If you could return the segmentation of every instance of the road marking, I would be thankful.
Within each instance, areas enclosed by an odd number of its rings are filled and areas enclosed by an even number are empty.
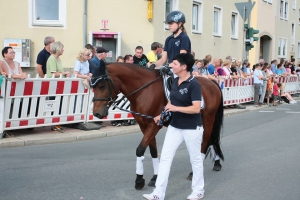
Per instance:
[[[258,111],[260,112],[264,112],[269,113],[274,112],[276,111]]]
[[[284,108],[276,108],[276,110],[290,110],[292,109]]]
[[[300,114],[300,112],[287,111],[286,112],[286,113],[293,114]]]

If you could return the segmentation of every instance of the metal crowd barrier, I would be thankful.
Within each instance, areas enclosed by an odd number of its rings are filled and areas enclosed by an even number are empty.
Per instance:
[[[93,104],[92,99],[94,94],[93,89],[85,89],[81,78],[30,78],[23,80],[12,79],[4,77],[0,91],[0,95],[4,98],[0,98],[0,134],[7,130],[21,129],[64,124],[84,122],[109,121],[114,120],[134,119],[132,114],[120,110],[113,105],[109,110],[109,114],[106,118],[102,119],[95,118],[92,113]],[[242,79],[242,78],[235,80],[221,75],[218,80],[222,90],[224,101],[224,106],[249,102],[253,101],[254,93],[253,78]],[[284,91],[293,94],[300,93],[300,76],[278,77],[279,82],[284,83]],[[130,104],[127,99],[123,99],[116,106],[121,108],[130,110]],[[119,94],[117,99],[121,99],[123,95]]]

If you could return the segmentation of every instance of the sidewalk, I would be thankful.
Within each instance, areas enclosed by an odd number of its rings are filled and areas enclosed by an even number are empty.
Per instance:
[[[99,138],[115,136],[128,134],[141,132],[138,125],[124,126],[119,127],[111,126],[109,121],[103,123],[107,126],[98,130],[86,131],[64,127],[66,129],[64,133],[59,133],[51,131],[49,126],[45,127],[34,128],[34,130],[18,130],[10,131],[12,137],[0,139],[0,148],[4,148],[23,147],[28,146],[48,144],[61,143],[75,142],[87,140],[97,139]],[[246,106],[246,109],[238,109],[234,108],[230,109],[224,109],[224,117],[228,116],[242,113],[268,107],[265,105],[261,107],[255,107],[250,103],[248,104],[243,104],[243,106]],[[293,98],[298,100],[299,98]]]

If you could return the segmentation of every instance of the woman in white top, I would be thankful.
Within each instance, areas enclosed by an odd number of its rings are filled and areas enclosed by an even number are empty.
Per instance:
[[[2,51],[2,55],[4,59],[2,63],[0,64],[3,71],[6,75],[11,74],[11,78],[16,79],[25,79],[27,78],[27,74],[22,72],[22,70],[19,63],[15,61],[14,62],[15,54],[15,53],[12,47],[4,47],[4,49]]]
[[[249,62],[246,66],[246,72],[247,76],[249,76],[253,75],[254,72],[253,71],[250,67],[250,63]]]
[[[87,80],[89,83],[91,76],[92,78],[92,74],[90,73],[89,64],[88,60],[92,53],[90,52],[92,51],[86,48],[84,48],[78,53],[77,60],[75,61],[74,68],[74,75],[77,75],[78,78],[82,78]]]
[[[226,59],[223,63],[223,68],[221,68],[225,71],[226,75],[226,76],[230,76],[231,75],[230,64],[231,66],[231,61],[228,59]]]

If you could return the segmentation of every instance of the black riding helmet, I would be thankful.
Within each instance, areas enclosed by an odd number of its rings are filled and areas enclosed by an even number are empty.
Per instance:
[[[164,23],[175,22],[177,23],[182,22],[184,24],[186,20],[185,19],[185,15],[180,11],[173,11],[168,14]]]

